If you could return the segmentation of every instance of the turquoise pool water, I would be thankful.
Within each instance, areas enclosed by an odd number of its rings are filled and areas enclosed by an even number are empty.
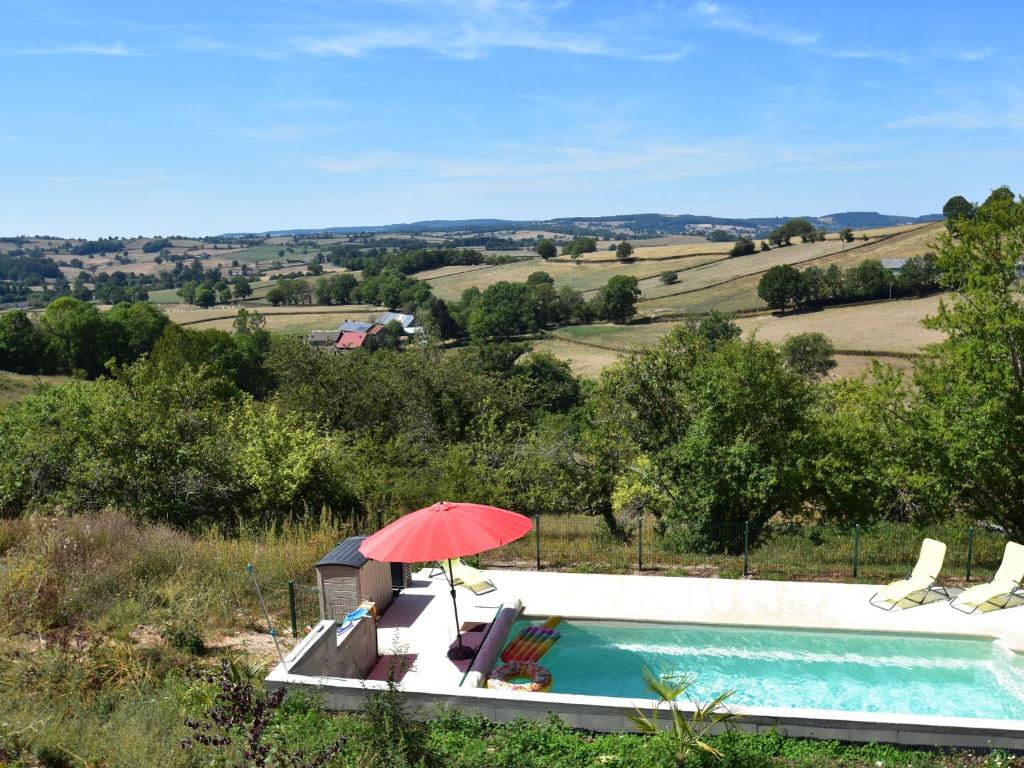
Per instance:
[[[564,621],[557,628],[562,637],[539,661],[553,673],[552,692],[607,696],[650,697],[640,675],[644,665],[661,674],[691,673],[697,677],[690,695],[703,700],[729,689],[737,690],[731,703],[741,706],[767,706],[1024,720],[1024,656],[1007,651],[999,644],[988,640],[887,634],[763,629],[721,626],[638,624],[624,622]],[[523,627],[542,622],[518,621],[508,636],[513,639]]]

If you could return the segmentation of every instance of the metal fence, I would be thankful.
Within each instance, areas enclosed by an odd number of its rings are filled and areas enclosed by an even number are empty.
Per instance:
[[[907,575],[916,562],[923,537],[930,537],[945,542],[947,549],[941,579],[948,586],[990,579],[1001,561],[1006,536],[984,527],[952,522],[926,527],[884,522],[870,527],[801,523],[769,524],[757,529],[744,522],[722,522],[707,529],[697,549],[665,534],[652,515],[634,522],[630,528],[614,535],[603,517],[574,514],[533,516],[532,530],[524,537],[501,548],[485,552],[469,560],[480,567],[499,568],[570,570],[581,572],[656,573],[685,576],[880,583]],[[297,632],[319,620],[319,594],[311,571],[308,580],[287,583],[290,623]],[[366,535],[393,521],[389,517],[374,515],[353,522],[352,529]],[[275,595],[275,603],[283,606],[285,595]]]
[[[989,578],[999,565],[1006,539],[1002,534],[978,526],[947,524],[924,528],[903,524],[884,523],[871,527],[806,524],[769,524],[757,531],[745,522],[715,524],[706,533],[699,548],[689,549],[664,534],[653,516],[636,522],[630,530],[614,535],[602,517],[580,515],[536,515],[529,535],[500,549],[482,553],[477,559],[480,566],[497,567],[635,572],[655,571],[676,575],[873,582],[906,576],[917,560],[922,538],[937,538],[948,546],[942,575],[948,582],[957,583]]]

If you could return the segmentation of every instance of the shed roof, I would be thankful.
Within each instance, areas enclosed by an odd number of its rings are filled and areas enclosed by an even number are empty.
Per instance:
[[[376,318],[375,322],[381,325],[386,325],[392,321],[397,321],[404,328],[412,326],[415,320],[413,315],[387,311],[382,313]]]
[[[368,322],[350,320],[346,320],[341,325],[338,330],[342,332],[350,331],[359,332],[366,332],[371,328],[372,324]]]
[[[895,270],[901,269],[906,263],[909,260],[905,258],[889,258],[880,260],[881,265],[886,269]]]
[[[365,332],[346,331],[342,333],[335,345],[336,349],[353,349],[362,347],[367,335]]]
[[[367,536],[354,536],[345,539],[316,563],[317,567],[324,565],[332,565],[347,566],[359,568],[369,560],[359,550],[359,546]]]
[[[313,342],[330,343],[336,342],[340,335],[339,331],[326,331],[314,330],[309,333],[309,341]]]

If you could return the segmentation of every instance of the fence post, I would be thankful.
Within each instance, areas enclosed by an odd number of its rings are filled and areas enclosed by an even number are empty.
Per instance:
[[[974,542],[975,528],[971,526],[968,532],[966,568],[965,581],[969,582],[971,578],[971,574],[973,562],[973,546]]]
[[[859,574],[859,553],[861,529],[860,524],[855,524],[854,535],[853,568],[853,577],[857,578]]]
[[[382,511],[378,508],[375,513],[376,521],[376,531],[380,531],[383,527],[382,520]]]
[[[744,524],[744,544],[743,573],[743,577],[747,579],[749,571],[749,519]]]
[[[642,515],[638,518],[638,527],[637,531],[638,535],[638,551],[637,556],[638,572],[642,572],[643,568],[643,518]]]
[[[297,637],[298,633],[297,626],[297,616],[295,592],[295,586],[294,581],[289,580],[288,584],[289,604],[292,634],[292,638]]]
[[[541,570],[541,518],[539,513],[534,515],[535,542],[536,556],[536,570]]]

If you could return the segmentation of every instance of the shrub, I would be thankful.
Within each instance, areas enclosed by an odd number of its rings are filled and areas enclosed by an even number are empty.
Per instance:
[[[735,257],[753,254],[756,250],[753,240],[741,236],[734,244],[729,253],[731,257]]]
[[[186,619],[173,621],[167,626],[161,634],[172,647],[192,655],[198,656],[204,654],[207,648],[199,627],[194,621]]]
[[[675,284],[678,280],[678,272],[670,270],[661,273],[660,278],[660,282],[665,285]]]

